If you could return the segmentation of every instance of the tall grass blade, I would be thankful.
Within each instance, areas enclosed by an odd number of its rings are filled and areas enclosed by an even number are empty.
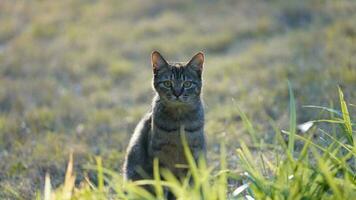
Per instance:
[[[73,152],[71,152],[69,158],[69,159],[65,176],[63,191],[63,199],[71,199],[72,195],[72,192],[74,188],[75,180],[75,175],[73,175]]]
[[[236,105],[237,106],[235,106],[242,120],[244,126],[247,130],[247,131],[251,137],[251,138],[253,142],[253,144],[257,144],[258,142],[256,131],[253,126],[251,122],[245,113]]]
[[[296,129],[296,111],[295,100],[291,85],[289,81],[288,82],[289,91],[290,99],[289,109],[290,115],[290,128],[289,132],[290,132],[288,144],[288,149],[291,155],[293,156],[294,150],[295,139]]]
[[[221,173],[221,174],[219,178],[219,187],[218,191],[219,195],[219,199],[222,200],[226,199],[226,195],[227,191],[226,192],[227,184],[227,180],[226,173]],[[221,155],[220,156],[220,162],[221,170],[225,171],[227,169],[226,158],[226,149],[224,144],[222,143],[220,146]]]
[[[161,183],[160,175],[159,170],[159,162],[157,158],[155,158],[154,161],[154,178],[155,182],[154,186],[156,193],[157,198],[162,200],[163,199],[164,199],[163,195],[163,191]]]
[[[127,199],[138,199],[153,200],[157,200],[155,199],[157,198],[144,188],[140,186],[149,185],[153,185],[155,184],[154,180],[140,180],[138,181],[132,182],[127,184],[126,187],[127,190],[129,194],[128,193]]]
[[[44,193],[44,200],[52,200],[52,189],[50,177],[49,173],[47,172],[45,176],[45,180]]]
[[[351,151],[353,150],[352,149],[342,142],[341,142],[333,136],[325,131],[326,130],[320,129],[319,129],[322,133],[329,137],[329,138],[337,143],[341,146],[346,150],[349,152],[354,154],[355,157],[356,155],[356,153]]]
[[[99,191],[103,191],[104,187],[104,177],[103,170],[102,161],[101,157],[96,157],[97,168],[98,184],[98,189]]]
[[[325,160],[320,157],[320,156],[315,149],[311,148],[312,152],[317,161],[318,169],[321,171],[319,171],[323,176],[325,180],[330,187],[336,197],[335,199],[344,199],[342,194],[336,183],[336,182],[330,171],[330,169],[325,162]],[[329,154],[330,154],[330,152],[326,152]]]
[[[187,142],[185,134],[184,125],[180,126],[180,134],[183,147],[185,156],[189,166],[190,172],[192,175],[195,185],[195,187],[198,187],[199,179],[198,169],[193,157],[192,153]]]
[[[347,139],[348,139],[349,144],[356,146],[354,144],[352,132],[352,126],[351,121],[348,110],[347,105],[344,99],[344,95],[340,87],[338,87],[339,95],[340,104],[343,118],[344,122],[344,125]]]
[[[331,113],[333,113],[339,116],[340,117],[342,116],[342,112],[339,111],[331,108],[322,106],[309,105],[305,105],[302,107],[309,108],[315,108],[325,110]]]

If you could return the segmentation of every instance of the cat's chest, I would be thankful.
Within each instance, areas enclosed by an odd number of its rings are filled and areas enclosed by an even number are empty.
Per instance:
[[[150,147],[149,151],[152,157],[156,157],[159,158],[160,162],[172,170],[178,164],[186,164],[186,162],[182,140],[182,134],[184,134],[186,140],[189,147],[192,151],[194,158],[199,155],[195,153],[203,149],[203,131],[199,129],[199,130],[192,132],[187,131],[183,129],[185,127],[175,129],[170,131],[164,130],[154,126],[151,131]]]
[[[184,115],[175,113],[171,111],[164,112],[158,108],[153,114],[152,118],[149,143],[149,153],[152,159],[155,157],[159,159],[160,163],[171,170],[176,170],[175,166],[178,164],[186,164],[184,149],[182,143],[182,134],[184,134],[187,143],[192,153],[194,158],[198,158],[198,153],[202,151],[205,147],[204,132],[204,119],[202,110],[196,110],[190,112],[186,112]]]
[[[184,148],[182,142],[183,138],[182,134],[184,134],[184,137],[189,147],[195,147],[200,145],[201,135],[203,135],[203,130],[199,129],[191,131],[187,131],[184,127],[185,126],[169,129],[167,128],[163,130],[159,128],[155,125],[151,130],[151,144],[154,149],[155,150],[159,151],[163,148],[165,148],[168,153],[170,149],[177,150],[175,149],[180,149]]]

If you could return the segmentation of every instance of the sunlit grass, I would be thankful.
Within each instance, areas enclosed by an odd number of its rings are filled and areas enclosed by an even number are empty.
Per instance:
[[[184,61],[197,51],[203,51],[206,55],[203,96],[205,104],[208,163],[204,178],[215,181],[205,181],[202,187],[205,191],[218,190],[215,194],[220,197],[225,193],[230,199],[235,194],[243,195],[253,187],[246,177],[237,172],[245,171],[235,149],[242,149],[241,141],[245,142],[244,149],[248,148],[262,175],[270,178],[274,176],[270,167],[284,159],[295,159],[309,139],[313,141],[305,151],[313,163],[318,164],[310,149],[317,148],[317,153],[338,145],[344,146],[338,152],[346,153],[347,149],[353,149],[350,132],[354,134],[356,69],[354,59],[356,31],[356,0],[322,1],[296,0],[252,1],[208,1],[204,2],[191,0],[173,1],[156,0],[104,1],[81,1],[63,0],[59,1],[1,1],[0,10],[0,199],[25,199],[42,198],[46,171],[50,176],[52,188],[59,197],[65,176],[67,156],[74,149],[74,171],[76,184],[72,197],[87,195],[93,197],[110,195],[123,199],[122,178],[119,173],[128,140],[136,124],[149,108],[152,97],[149,53],[157,49],[170,61]],[[341,106],[336,100],[340,96],[331,89],[339,84],[344,93],[349,114],[343,115]],[[290,110],[287,80],[292,82],[295,101],[296,121]],[[101,159],[104,181],[99,184],[97,162],[98,155]],[[187,183],[182,187],[174,187],[177,194],[185,194]],[[222,146],[226,147],[226,159],[220,157]],[[343,166],[347,165],[334,159],[333,152],[328,152],[330,157]],[[307,132],[299,130],[304,121]],[[225,175],[228,181],[226,187],[222,183]],[[210,187],[211,182],[219,186]],[[304,104],[313,106],[305,109]],[[295,136],[287,136],[295,131]],[[345,137],[343,130],[350,136]]]
[[[158,160],[154,160],[154,180],[142,180],[134,182],[124,182],[120,174],[109,169],[103,168],[100,157],[96,158],[97,164],[88,168],[96,171],[98,175],[97,184],[87,179],[79,186],[74,185],[73,159],[71,154],[64,183],[59,189],[51,189],[49,174],[46,178],[43,194],[44,199],[158,199],[165,199],[165,192],[168,188],[177,199],[205,199],[209,200],[242,199],[350,199],[356,195],[355,166],[355,148],[352,128],[353,124],[348,113],[348,107],[339,88],[341,111],[324,108],[331,112],[340,113],[342,117],[339,121],[331,119],[325,122],[329,124],[336,123],[345,128],[339,129],[338,139],[323,130],[319,133],[317,125],[321,121],[314,121],[315,125],[303,135],[297,134],[295,113],[291,113],[291,130],[283,132],[276,127],[274,151],[269,151],[262,146],[258,149],[251,150],[243,141],[239,141],[242,146],[235,151],[239,159],[239,168],[243,173],[236,173],[236,169],[227,169],[226,163],[228,159],[224,145],[220,144],[220,166],[217,170],[212,168],[202,159],[195,163],[186,141],[184,131],[181,132],[182,139],[189,170],[187,177],[181,180],[176,178],[170,171],[158,168]],[[295,112],[295,104],[291,86],[290,89],[290,112]],[[319,144],[317,140],[312,138],[317,135],[330,143],[326,146]],[[294,143],[298,140],[302,142],[301,151],[295,151]],[[148,192],[141,187],[144,185],[153,187],[153,193]],[[235,184],[230,191],[228,185],[233,179],[241,184]],[[286,143],[281,134],[287,134],[289,141]],[[248,122],[245,126],[251,126]],[[294,139],[290,139],[293,134]]]

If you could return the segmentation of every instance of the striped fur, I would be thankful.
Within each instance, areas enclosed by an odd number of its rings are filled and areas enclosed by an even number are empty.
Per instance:
[[[199,53],[190,60],[187,64],[177,63],[167,63],[164,59],[158,52],[152,53],[153,79],[153,88],[156,94],[153,100],[151,111],[145,116],[137,126],[128,147],[123,170],[126,180],[137,180],[145,178],[152,178],[152,164],[155,157],[159,159],[160,166],[171,170],[177,177],[185,175],[187,170],[175,167],[178,164],[187,164],[184,154],[181,139],[181,129],[183,126],[187,141],[196,161],[200,155],[205,155],[206,151],[206,146],[204,132],[204,112],[201,97],[202,82],[203,54]]]

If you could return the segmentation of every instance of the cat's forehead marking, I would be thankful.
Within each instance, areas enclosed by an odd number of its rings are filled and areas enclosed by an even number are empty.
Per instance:
[[[186,66],[185,65],[185,63],[181,62],[173,62],[169,63],[170,66],[178,68]]]
[[[173,79],[184,80],[185,78],[185,72],[184,74],[185,68],[182,66],[173,66],[171,69],[171,79]]]

